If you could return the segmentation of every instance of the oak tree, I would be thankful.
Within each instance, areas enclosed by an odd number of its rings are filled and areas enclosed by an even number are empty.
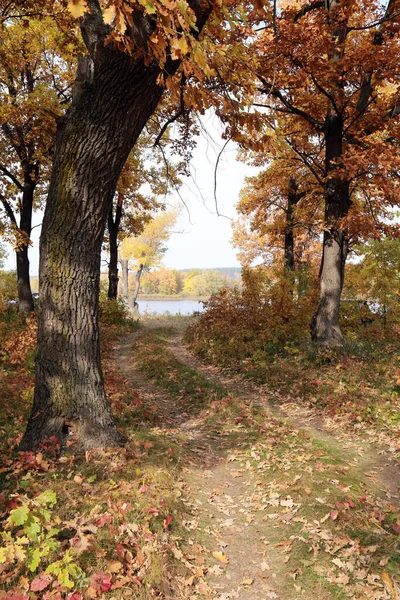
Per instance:
[[[101,249],[106,221],[112,204],[119,175],[135,142],[160,101],[168,77],[173,76],[181,64],[190,69],[190,50],[202,44],[197,39],[212,9],[211,3],[194,0],[166,3],[156,1],[133,4],[119,0],[107,2],[78,0],[68,4],[78,22],[88,54],[79,61],[73,100],[66,114],[58,122],[53,166],[40,243],[40,303],[35,393],[31,414],[21,445],[22,450],[36,448],[45,439],[55,435],[63,446],[71,434],[85,448],[122,444],[125,438],[115,425],[105,393],[100,361],[98,318],[98,299]],[[43,3],[37,3],[36,8],[43,9]]]

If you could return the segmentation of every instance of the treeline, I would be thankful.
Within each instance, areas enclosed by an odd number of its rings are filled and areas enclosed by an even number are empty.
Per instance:
[[[236,269],[199,269],[181,270],[162,268],[143,274],[141,285],[141,293],[145,295],[152,295],[171,296],[175,295],[203,297],[207,297],[217,292],[222,288],[231,288],[240,281],[240,270]],[[225,270],[230,274],[223,274]]]

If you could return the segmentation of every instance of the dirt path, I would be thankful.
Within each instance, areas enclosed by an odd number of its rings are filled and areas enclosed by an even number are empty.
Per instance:
[[[260,478],[264,466],[254,467],[240,450],[234,450],[225,432],[212,430],[201,417],[173,403],[166,393],[146,377],[135,362],[135,342],[146,331],[162,326],[162,319],[146,321],[142,330],[125,338],[118,347],[116,359],[120,371],[145,402],[157,410],[165,427],[192,453],[192,460],[186,465],[182,465],[182,478],[185,495],[183,499],[191,516],[184,524],[189,533],[188,556],[198,567],[198,575],[189,582],[188,599],[201,598],[257,600],[271,599],[286,600],[311,600],[318,596],[321,600],[347,597],[329,592],[315,580],[312,589],[303,589],[296,577],[303,571],[291,562],[291,551],[296,529],[291,530],[292,523],[302,521],[295,516],[301,505],[293,502],[291,496],[277,493],[278,485],[273,479],[268,492]],[[340,432],[330,431],[319,417],[305,412],[285,410],[275,404],[265,387],[260,388],[237,378],[225,377],[214,368],[205,365],[191,355],[182,343],[180,331],[166,342],[166,350],[172,353],[179,361],[224,386],[247,404],[252,404],[265,413],[266,420],[287,419],[290,426],[333,447],[335,451],[346,455],[349,467],[355,476],[365,480],[365,484],[390,499],[393,504],[399,501],[395,466],[389,463],[359,440],[350,439]],[[359,596],[378,600],[396,597],[383,589],[381,595]],[[298,476],[293,483],[282,485],[282,489],[294,489]],[[280,514],[266,513],[266,509],[277,507]]]
[[[218,368],[205,364],[191,353],[182,340],[181,334],[178,333],[171,341],[169,348],[180,361],[202,372],[208,377],[218,381],[237,396],[244,398],[250,403],[263,408],[276,417],[286,419],[290,423],[302,428],[315,438],[319,439],[333,445],[341,452],[346,452],[351,457],[352,465],[359,475],[367,479],[376,491],[380,491],[395,504],[400,507],[400,464],[383,447],[375,448],[364,439],[337,426],[333,427],[331,418],[324,418],[313,409],[307,409],[303,406],[277,403],[266,385],[260,386],[232,374],[224,375]]]

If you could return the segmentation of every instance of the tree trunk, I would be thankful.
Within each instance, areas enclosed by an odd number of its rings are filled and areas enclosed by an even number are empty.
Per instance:
[[[24,188],[22,196],[19,230],[25,234],[26,239],[26,243],[16,251],[17,277],[17,283],[19,307],[19,312],[28,313],[34,309],[34,305],[33,300],[30,282],[30,270],[28,254],[28,242],[30,238],[32,226],[32,217],[34,193],[38,173],[35,165],[28,163],[23,165],[24,175]]]
[[[343,134],[343,120],[338,115],[328,115],[325,125],[326,155],[326,163],[327,177],[325,187],[325,228],[323,242],[323,252],[320,273],[320,298],[318,306],[310,324],[312,340],[320,344],[328,346],[337,346],[343,344],[343,337],[339,324],[340,299],[344,280],[344,272],[348,246],[345,232],[341,229],[339,220],[347,215],[350,206],[349,187],[348,181],[334,175],[334,170],[337,166],[336,160],[342,156]]]
[[[125,438],[115,425],[105,393],[100,360],[98,313],[101,250],[106,221],[111,207],[120,173],[129,153],[160,100],[163,90],[157,83],[161,68],[154,62],[146,65],[143,56],[132,58],[113,43],[106,44],[111,28],[104,23],[99,0],[86,0],[89,10],[80,20],[81,32],[92,59],[78,60],[77,84],[71,106],[58,125],[52,175],[43,223],[40,247],[40,303],[34,401],[28,424],[20,446],[24,450],[36,450],[45,439],[55,436],[63,448],[70,434],[79,441],[78,448],[105,447],[124,443]],[[131,33],[138,48],[145,49],[148,39],[155,27],[154,18],[146,17],[137,11]],[[193,1],[193,8],[198,18],[196,36],[213,8]],[[162,71],[167,75],[175,72],[179,63],[168,60]]]
[[[118,236],[122,212],[122,206],[119,199],[116,207],[115,220],[113,217],[113,210],[111,209],[108,215],[109,248],[110,255],[108,277],[109,277],[108,296],[109,299],[117,299],[118,293],[118,283],[119,279],[118,272]]]
[[[127,303],[128,301],[129,288],[128,279],[129,273],[128,264],[128,260],[121,260],[122,274],[122,296]]]
[[[143,272],[144,266],[142,263],[136,273],[135,280],[135,289],[132,298],[132,306],[133,310],[138,308],[137,299],[139,293],[140,287],[140,280]]]
[[[70,435],[79,440],[78,448],[104,447],[122,444],[125,438],[115,425],[105,393],[100,358],[98,319],[98,302],[101,248],[107,216],[111,208],[119,175],[131,149],[150,115],[155,110],[163,91],[157,83],[159,68],[153,64],[149,66],[107,46],[102,51],[107,54],[107,60],[95,65],[93,82],[87,83],[82,94],[77,95],[66,115],[59,123],[52,176],[43,223],[40,247],[40,305],[34,402],[30,418],[20,446],[21,450],[36,450],[44,440],[55,436],[63,448]]]
[[[343,285],[345,264],[347,256],[348,244],[340,220],[347,216],[350,206],[349,181],[337,174],[343,152],[343,142],[344,126],[343,117],[339,111],[343,94],[343,80],[340,75],[345,43],[348,31],[341,9],[344,0],[327,0],[328,16],[329,22],[332,28],[331,34],[332,38],[331,62],[336,69],[336,74],[332,76],[332,84],[330,92],[332,99],[330,103],[324,126],[325,148],[325,224],[323,240],[323,249],[320,273],[320,300],[316,311],[310,323],[311,335],[312,339],[319,344],[327,346],[339,346],[343,344],[343,337],[339,324],[340,301]]]
[[[293,230],[294,218],[294,209],[299,200],[298,193],[297,194],[298,187],[294,177],[290,177],[288,195],[288,201],[286,213],[286,221],[284,243],[284,265],[286,273],[293,273],[295,270],[294,247],[294,234]]]
[[[28,313],[33,310],[34,306],[30,283],[30,275],[28,253],[28,247],[32,226],[32,216],[34,192],[38,174],[38,170],[37,166],[28,161],[22,161],[22,166],[24,174],[24,184],[19,184],[19,188],[22,192],[22,196],[20,208],[20,224],[18,225],[14,211],[11,205],[1,193],[0,198],[6,213],[15,229],[19,234],[18,247],[16,251],[17,277],[17,284],[19,307],[19,312]]]
[[[20,249],[16,251],[17,278],[18,300],[18,304],[19,312],[26,313],[31,312],[34,308],[33,300],[30,282],[30,270],[28,254],[28,246],[25,245]]]

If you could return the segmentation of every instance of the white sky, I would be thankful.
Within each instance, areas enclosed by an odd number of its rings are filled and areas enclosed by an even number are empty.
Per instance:
[[[231,220],[224,217],[235,218],[235,206],[238,201],[240,190],[243,186],[245,176],[254,174],[257,170],[235,160],[236,154],[236,147],[234,143],[229,143],[220,159],[217,174],[217,190],[218,212],[226,217],[216,215],[214,192],[214,172],[218,154],[224,143],[220,135],[220,128],[216,117],[210,116],[203,120],[204,127],[212,138],[207,140],[204,133],[198,140],[198,144],[195,150],[191,168],[193,179],[187,179],[179,191],[188,209],[183,208],[175,229],[178,232],[171,235],[163,262],[166,267],[179,269],[192,268],[232,267],[240,266],[236,259],[236,252],[229,243],[232,235]],[[30,249],[31,276],[37,275],[39,255],[38,244],[41,227],[36,227],[32,233],[33,245]],[[10,249],[5,269],[15,269],[15,257]],[[175,192],[168,200],[168,204],[176,204],[183,206]],[[42,215],[37,213],[32,224],[36,225],[40,223]]]

